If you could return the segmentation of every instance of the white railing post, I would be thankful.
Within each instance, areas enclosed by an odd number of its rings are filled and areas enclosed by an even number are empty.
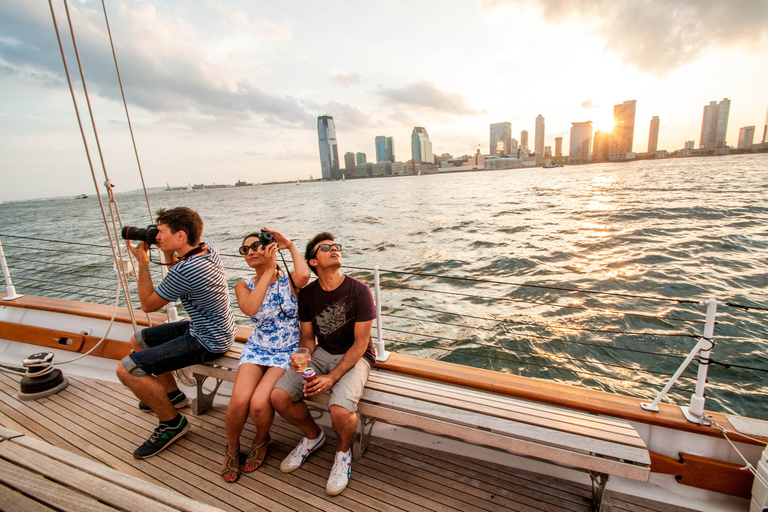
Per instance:
[[[716,299],[709,299],[708,304],[706,321],[703,336],[670,379],[667,384],[652,403],[641,403],[642,409],[654,412],[659,412],[658,405],[696,355],[701,351],[696,391],[691,397],[691,407],[680,407],[684,415],[691,422],[704,425],[711,424],[703,415],[703,409],[705,400],[704,395],[709,362],[709,357],[713,344],[713,338],[717,303]]]
[[[705,390],[708,370],[710,361],[709,356],[714,345],[713,340],[717,303],[716,299],[710,299],[708,302],[706,322],[702,341],[708,342],[709,346],[701,351],[697,378],[696,391],[691,397],[691,403],[689,407],[681,407],[682,412],[688,421],[699,424],[710,425],[711,421],[705,418],[703,415],[705,400]]]
[[[374,285],[375,299],[376,315],[377,337],[376,360],[378,362],[382,362],[387,360],[390,354],[385,349],[382,330],[381,305],[380,292],[380,287],[379,270],[378,266],[374,266]]]
[[[2,299],[5,300],[13,300],[23,296],[24,295],[17,295],[15,289],[12,284],[10,273],[7,265],[1,241],[0,244],[0,267],[2,267],[2,271],[4,276],[6,291],[7,296]]]

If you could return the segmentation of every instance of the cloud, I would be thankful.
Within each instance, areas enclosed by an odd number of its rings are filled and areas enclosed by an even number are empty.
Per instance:
[[[333,117],[338,131],[340,126],[347,132],[356,129],[373,127],[375,123],[369,114],[365,113],[360,107],[346,103],[340,103],[336,101],[331,101],[317,110],[323,114],[327,114]]]
[[[268,89],[253,80],[242,67],[206,52],[206,45],[195,28],[172,13],[161,14],[149,3],[121,4],[112,29],[121,76],[128,101],[157,115],[178,118],[203,117],[247,119],[259,117],[271,122],[305,127],[313,125],[313,118],[297,99]],[[59,51],[51,25],[50,11],[25,2],[3,2],[0,7],[0,63],[4,63],[2,75],[14,74],[42,85],[61,87],[65,80]],[[90,94],[122,102],[102,13],[84,6],[70,6]],[[57,18],[62,35],[66,35],[65,16],[57,11]],[[68,54],[70,70],[76,69],[74,58]]]
[[[362,83],[362,78],[359,74],[355,73],[349,73],[345,71],[333,71],[330,75],[331,82],[337,85],[348,86],[356,85]]]
[[[587,101],[583,101],[580,105],[582,109],[591,110],[599,107],[599,105],[595,104],[594,104],[592,100],[585,100]]]
[[[471,109],[462,95],[442,90],[434,83],[430,81],[421,81],[398,89],[392,88],[384,88],[379,91],[380,95],[390,101],[399,104],[420,107],[442,113],[454,115],[461,115],[468,116],[475,115],[485,112]]]
[[[535,3],[545,20],[563,23],[578,19],[591,26],[595,33],[605,38],[605,48],[616,54],[625,62],[646,73],[662,76],[699,58],[715,47],[741,47],[758,51],[765,47],[761,42],[768,37],[768,2],[763,0],[632,0],[539,0]],[[529,7],[532,3],[527,0],[485,0],[485,5],[493,7],[508,4]]]

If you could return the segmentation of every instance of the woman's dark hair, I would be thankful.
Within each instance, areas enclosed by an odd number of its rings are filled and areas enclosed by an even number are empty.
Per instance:
[[[193,246],[197,246],[200,242],[203,229],[203,221],[197,212],[187,207],[178,207],[170,209],[161,209],[157,211],[156,223],[167,225],[172,233],[180,231],[184,231],[187,237],[187,244]]]
[[[309,260],[314,258],[316,254],[315,255],[314,247],[320,242],[327,240],[335,241],[333,234],[326,232],[321,232],[313,237],[308,243],[306,247],[305,254],[305,259],[308,263],[310,269],[316,276],[317,274],[316,268],[313,265],[309,264]]]

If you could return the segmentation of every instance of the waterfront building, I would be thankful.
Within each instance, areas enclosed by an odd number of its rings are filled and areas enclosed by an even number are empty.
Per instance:
[[[695,141],[691,140],[693,141],[685,141],[684,149],[689,150],[693,150],[695,147]]]
[[[518,153],[519,145],[518,139],[512,138],[510,140],[510,150],[511,150],[510,154],[515,155]]]
[[[527,156],[529,152],[528,138],[528,134],[529,135],[527,130],[525,130],[521,131],[520,145],[522,149],[524,156]]]
[[[740,128],[738,144],[738,149],[747,149],[752,145],[754,140],[755,126],[748,126]]]
[[[595,162],[609,161],[609,153],[612,140],[612,133],[601,130],[597,130],[594,134],[592,152],[591,160]]]
[[[318,116],[318,128],[319,150],[320,154],[322,179],[341,179],[341,174],[339,164],[338,152],[335,128],[335,125],[332,116]]]
[[[538,166],[544,162],[544,149],[545,127],[545,118],[541,114],[536,117],[535,126],[535,142],[534,146],[535,156],[535,161]]]
[[[388,162],[395,162],[393,137],[377,136],[375,140],[376,157],[377,163]]]
[[[358,164],[363,164],[367,162],[367,158],[366,153],[361,152],[357,152],[355,156],[356,156],[356,160],[355,163]]]
[[[432,145],[426,130],[424,127],[414,127],[412,134],[412,159],[414,163],[434,163],[434,160],[432,152]]]
[[[576,164],[589,163],[591,159],[592,125],[592,121],[576,122],[572,124],[570,135],[569,164]]]
[[[355,154],[351,152],[347,152],[344,156],[345,166],[345,171],[346,175],[350,175],[350,176],[354,174],[354,170],[356,163],[355,158]]]
[[[625,155],[633,151],[633,142],[635,118],[636,106],[636,100],[629,100],[614,106],[614,126],[612,140],[610,144],[609,155],[610,159],[622,160],[623,158],[619,155]]]
[[[561,136],[555,138],[555,158],[560,158],[564,155],[562,153],[563,141],[563,137]]]
[[[766,114],[766,119],[763,133],[763,137],[762,142],[764,143],[768,143],[768,110]]]
[[[544,158],[547,159],[551,159],[552,157],[552,147],[550,146],[544,146]]]
[[[712,101],[704,109],[700,142],[700,148],[705,149],[714,149],[721,148],[726,146],[726,137],[727,127],[730,105],[730,99],[724,98],[721,102]]]
[[[490,156],[501,156],[510,155],[512,150],[511,145],[511,123],[506,122],[490,124]]]
[[[659,124],[659,117],[654,115],[650,123],[650,128],[648,146],[648,154],[656,153],[658,144]]]

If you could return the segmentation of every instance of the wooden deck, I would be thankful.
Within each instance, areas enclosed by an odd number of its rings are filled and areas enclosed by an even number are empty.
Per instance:
[[[526,511],[588,511],[591,488],[541,475],[424,449],[374,440],[361,461],[354,463],[349,487],[339,496],[331,498],[325,494],[325,484],[333,459],[335,444],[333,439],[309,458],[303,467],[291,474],[280,473],[279,463],[301,437],[299,431],[278,417],[272,430],[272,441],[266,462],[258,471],[241,477],[236,484],[227,484],[218,476],[225,445],[223,408],[218,406],[200,416],[187,415],[192,427],[187,435],[158,456],[142,461],[133,459],[132,451],[144,441],[156,424],[156,416],[139,411],[131,392],[118,384],[68,375],[70,386],[57,395],[35,402],[22,402],[16,398],[19,376],[0,371],[0,425],[134,477],[180,493],[203,504],[229,511],[249,510],[287,511],[430,510],[439,511],[458,510],[462,512],[507,510]],[[70,510],[29,495],[21,484],[14,483],[12,476],[34,473],[36,478],[45,477],[23,460],[10,460],[0,452],[0,460],[6,469],[0,483],[0,510]],[[670,512],[684,509],[611,492],[614,512]],[[242,441],[243,451],[249,446],[255,431],[249,421]],[[108,506],[94,510],[129,510]],[[15,473],[9,465],[17,465]]]

